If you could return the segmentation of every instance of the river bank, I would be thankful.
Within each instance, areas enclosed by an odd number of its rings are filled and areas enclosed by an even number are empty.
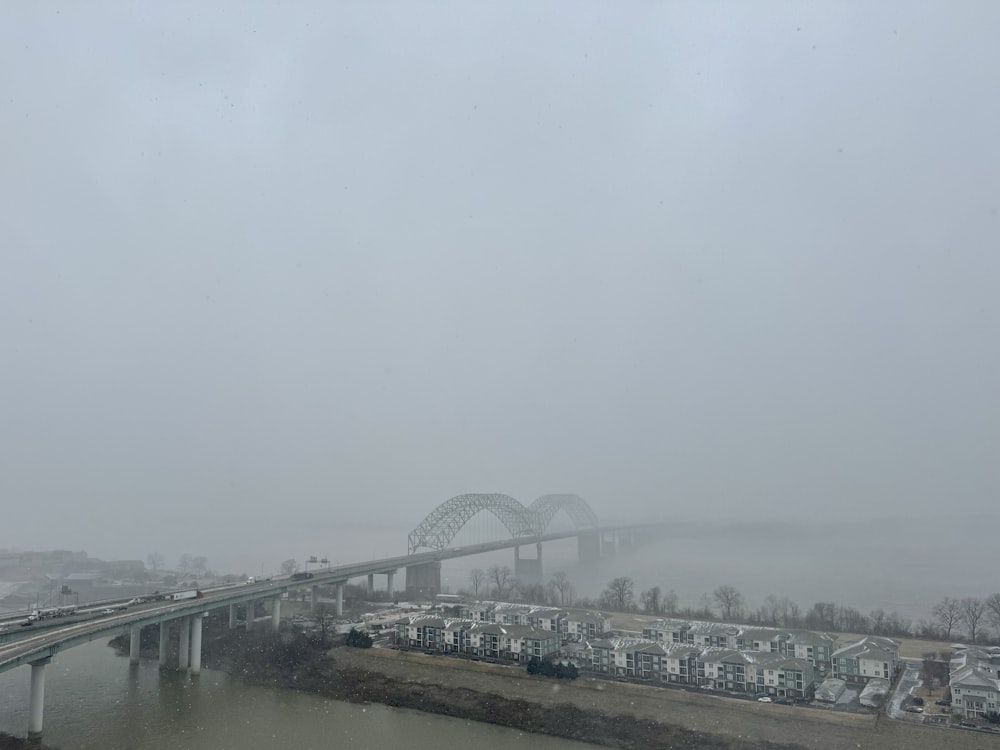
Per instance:
[[[307,640],[234,632],[211,640],[206,649],[204,664],[261,684],[312,692],[331,698],[356,703],[377,703],[492,724],[615,748],[672,748],[676,750],[801,750],[802,746],[789,743],[731,737],[686,728],[675,723],[576,705],[573,699],[574,685],[568,681],[529,677],[523,670],[463,661],[463,665],[476,668],[459,681],[455,674],[419,666],[419,679],[392,673],[381,657],[405,658],[413,655],[388,650],[337,648],[317,651]],[[530,700],[511,692],[503,678],[517,677],[564,699],[553,701]]]
[[[57,750],[57,748],[39,744],[38,742],[31,741],[27,739],[0,732],[0,750]]]
[[[908,725],[878,717],[730,699],[700,693],[588,678],[570,681],[528,675],[523,668],[384,649],[320,648],[303,637],[223,630],[205,638],[203,664],[248,682],[303,691],[354,703],[379,703],[617,748],[673,748],[677,750],[853,750],[876,747],[880,750],[932,750],[945,742],[955,750],[978,748],[977,739],[960,732]]]

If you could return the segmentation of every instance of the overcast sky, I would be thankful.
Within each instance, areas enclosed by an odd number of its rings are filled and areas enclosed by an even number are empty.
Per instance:
[[[368,523],[399,527],[397,553],[405,552],[405,533],[438,503],[463,492],[504,492],[527,503],[545,493],[578,492],[605,520],[659,517],[822,520],[855,514],[993,514],[1000,485],[1000,246],[1000,6],[994,3],[911,3],[890,3],[536,3],[6,3],[0,11],[0,341],[0,547],[84,549],[104,558],[205,553],[216,566],[238,565],[265,545],[276,560],[356,544],[350,529]]]

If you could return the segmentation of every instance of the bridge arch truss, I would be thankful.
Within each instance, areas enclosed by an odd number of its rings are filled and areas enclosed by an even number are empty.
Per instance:
[[[593,511],[582,498],[576,495],[545,495],[534,501],[531,507],[526,507],[514,498],[503,494],[464,494],[449,499],[432,510],[408,536],[408,553],[413,554],[422,548],[444,551],[468,521],[482,511],[490,512],[500,521],[513,538],[542,536],[557,512],[564,510],[578,529],[583,530],[598,527],[598,520]]]

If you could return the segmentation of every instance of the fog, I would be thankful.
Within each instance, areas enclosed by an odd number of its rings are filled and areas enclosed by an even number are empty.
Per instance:
[[[607,522],[707,520],[799,523],[815,530],[786,567],[759,547],[714,549],[704,591],[757,568],[776,578],[853,541],[883,556],[889,539],[897,562],[930,555],[958,568],[973,537],[958,532],[996,523],[1000,429],[998,317],[1000,186],[998,6],[990,3],[443,3],[143,4],[7,3],[0,12],[0,197],[3,207],[0,285],[0,447],[1,549],[82,549],[105,559],[200,553],[219,571],[274,569],[282,559],[318,554],[343,562],[406,552],[406,535],[434,506],[460,493],[501,491],[527,504],[544,493],[577,493]],[[678,569],[663,553],[635,563],[641,585]],[[986,593],[989,566],[976,563],[962,583],[969,593]],[[928,532],[911,548],[895,525],[913,518]]]

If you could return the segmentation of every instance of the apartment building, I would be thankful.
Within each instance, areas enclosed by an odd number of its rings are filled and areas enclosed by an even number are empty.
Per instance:
[[[604,613],[578,610],[568,610],[567,615],[562,625],[562,634],[565,639],[577,642],[598,638],[612,631],[612,618]]]
[[[866,682],[873,678],[892,679],[899,666],[898,643],[890,638],[867,636],[859,641],[844,646],[834,651],[832,658],[832,676],[853,683]]]
[[[559,650],[559,637],[557,633],[539,630],[526,625],[504,625],[495,623],[475,624],[468,632],[470,653],[484,657],[510,661],[525,662],[531,659],[541,659],[551,654],[557,654]]]
[[[490,658],[523,662],[535,657],[539,659],[559,652],[560,636],[556,632],[540,630],[527,625],[505,625],[497,623],[474,622],[470,620],[448,619],[425,615],[418,615],[400,620],[396,625],[397,641],[409,647],[429,651],[470,654]]]
[[[557,608],[505,602],[484,601],[466,605],[460,608],[460,616],[464,619],[485,623],[495,623],[507,625],[524,625],[553,632],[560,632],[562,622],[567,616],[566,611]]]
[[[952,713],[967,719],[980,720],[985,718],[987,714],[994,712],[1000,713],[1000,648],[956,647],[950,663],[950,685],[952,697]]]
[[[806,630],[753,627],[720,623],[671,619],[660,619],[646,626],[642,632],[644,638],[666,644],[684,644],[705,648],[717,648],[745,652],[762,652],[809,661],[814,667],[830,665],[836,639],[830,635]]]
[[[771,695],[781,698],[810,698],[815,690],[817,670],[809,661],[779,654],[758,653],[715,647],[703,648],[688,644],[664,644],[641,638],[605,638],[590,642],[591,668],[596,672],[618,676],[681,684],[695,685],[709,689]]]

